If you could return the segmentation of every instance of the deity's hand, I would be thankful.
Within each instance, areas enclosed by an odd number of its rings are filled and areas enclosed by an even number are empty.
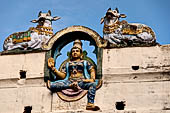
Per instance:
[[[94,79],[83,79],[83,82],[94,82]]]
[[[53,58],[49,58],[48,61],[48,67],[50,67],[52,69],[54,66],[54,59]]]
[[[54,59],[53,58],[49,58],[48,61],[48,67],[51,68],[52,72],[54,72],[56,76],[60,78],[60,79],[64,79],[66,77],[66,73],[61,72],[56,69],[54,63],[55,65]]]
[[[78,91],[79,88],[78,83],[79,82],[74,82],[69,85],[74,91]]]

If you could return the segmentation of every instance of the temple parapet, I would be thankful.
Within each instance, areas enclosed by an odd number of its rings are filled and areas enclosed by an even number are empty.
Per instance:
[[[146,47],[142,47],[111,49],[103,49],[102,72],[102,76],[103,84],[101,88],[96,92],[96,96],[95,100],[96,104],[100,106],[101,110],[100,112],[109,113],[107,112],[120,113],[127,113],[125,112],[134,113],[153,112],[157,113],[164,112],[170,108],[169,104],[169,95],[168,97],[170,91],[168,87],[170,84],[169,80],[170,80],[169,74],[170,70],[169,62],[170,58],[170,45],[161,45],[163,46]],[[32,106],[32,112],[35,113],[42,111],[45,113],[53,112],[51,113],[61,113],[72,112],[76,113],[80,112],[84,113],[88,112],[90,113],[94,111],[86,111],[85,109],[87,98],[85,97],[77,101],[73,102],[66,102],[60,99],[56,93],[51,94],[49,90],[46,88],[46,84],[44,82],[44,71],[45,52],[38,53],[32,53],[13,55],[0,55],[0,62],[4,64],[1,65],[0,78],[0,87],[1,103],[0,103],[3,107],[2,111],[6,113],[10,113],[12,110],[16,112],[23,112],[25,106]],[[26,72],[26,77],[24,78],[21,77],[21,70]],[[16,104],[13,106],[9,106],[9,102],[11,104]],[[15,106],[19,108],[17,110]]]

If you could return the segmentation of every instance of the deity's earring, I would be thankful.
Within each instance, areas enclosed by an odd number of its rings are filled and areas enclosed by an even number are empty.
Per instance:
[[[84,55],[83,57],[83,54],[81,54],[80,59],[83,59]]]

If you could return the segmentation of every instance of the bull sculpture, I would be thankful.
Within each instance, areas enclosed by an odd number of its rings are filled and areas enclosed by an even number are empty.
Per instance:
[[[8,50],[21,49],[25,50],[32,49],[39,49],[41,48],[43,44],[47,43],[47,42],[51,37],[53,35],[52,22],[57,20],[61,18],[59,17],[53,17],[51,16],[51,12],[49,9],[48,13],[42,13],[40,10],[38,17],[38,19],[34,20],[33,20],[30,22],[37,23],[39,24],[35,27],[30,27],[27,31],[23,32],[17,32],[10,35],[4,42],[3,46],[4,50]]]
[[[116,8],[115,10],[111,10],[111,8],[109,8],[106,13],[106,15],[102,18],[101,19],[101,25],[104,21],[103,36],[103,38],[109,42],[109,45],[114,45],[112,46],[121,45],[128,46],[145,45],[152,45],[156,44],[156,38],[154,33],[151,28],[143,24],[135,23],[129,23],[126,21],[125,20],[121,21],[118,19],[123,18],[127,17],[126,16],[125,14],[120,14],[118,9]]]

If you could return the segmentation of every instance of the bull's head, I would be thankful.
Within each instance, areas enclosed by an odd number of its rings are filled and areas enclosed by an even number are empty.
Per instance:
[[[52,21],[55,21],[61,18],[57,16],[53,17],[51,16],[51,11],[49,10],[48,13],[42,13],[42,11],[39,12],[38,19],[33,20],[31,22],[33,22],[33,23],[38,23],[39,25],[41,25],[41,26],[46,26],[46,25],[44,25],[46,23],[48,28],[49,27],[51,23],[52,24]],[[49,23],[49,26],[48,26]],[[47,21],[47,22],[46,22]]]
[[[109,20],[114,20],[116,23],[119,19],[120,18],[126,18],[126,15],[124,14],[120,14],[118,8],[117,8],[113,10],[110,8],[109,8],[106,13],[105,17],[103,19],[101,19],[101,25],[103,23],[104,19],[105,18],[107,18]]]

